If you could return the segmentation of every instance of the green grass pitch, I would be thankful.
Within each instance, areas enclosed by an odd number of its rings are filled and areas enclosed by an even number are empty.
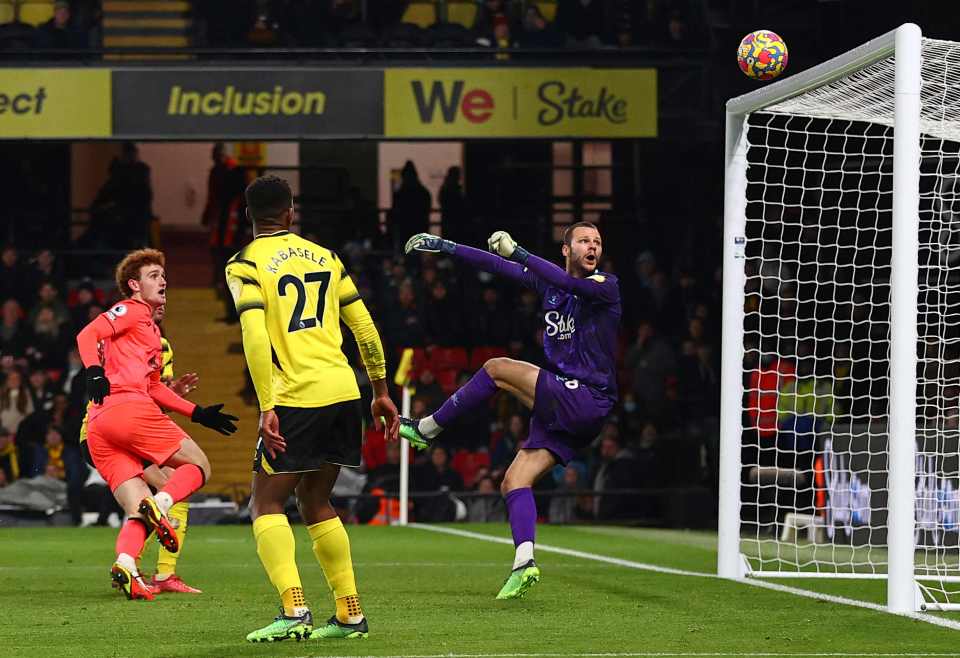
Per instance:
[[[471,656],[686,655],[798,655],[957,654],[960,650],[960,631],[862,608],[814,600],[713,578],[665,574],[541,551],[538,555],[544,578],[522,601],[494,601],[512,559],[511,546],[413,528],[349,527],[359,589],[372,634],[367,640],[287,642],[255,646],[244,642],[245,633],[269,622],[276,613],[277,597],[260,566],[249,526],[191,526],[178,570],[187,582],[205,590],[203,595],[161,595],[152,603],[127,601],[108,586],[115,531],[98,528],[0,529],[0,656],[82,657],[129,656]],[[538,540],[543,544],[644,563],[711,574],[715,571],[715,538],[712,534],[590,526],[540,526]],[[306,593],[318,622],[328,618],[333,608],[321,571],[313,557],[305,528],[295,528],[299,563]],[[882,603],[883,581],[790,581],[791,586]],[[504,523],[455,527],[503,538],[510,536]],[[152,570],[157,549],[153,541],[144,558],[145,570]]]

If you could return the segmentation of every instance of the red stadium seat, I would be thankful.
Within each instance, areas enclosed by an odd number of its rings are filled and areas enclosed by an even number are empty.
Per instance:
[[[467,370],[469,361],[466,349],[461,347],[435,347],[432,351],[430,362],[435,371],[444,370]]]
[[[505,348],[494,346],[480,346],[474,348],[470,354],[469,367],[471,371],[479,370],[488,359],[499,357],[506,356],[508,352]]]
[[[460,370],[452,369],[434,371],[437,382],[446,394],[452,394],[457,388],[457,378]]]

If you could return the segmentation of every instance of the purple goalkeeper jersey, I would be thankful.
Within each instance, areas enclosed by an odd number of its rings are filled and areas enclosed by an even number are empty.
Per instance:
[[[509,277],[538,292],[544,317],[544,350],[549,370],[563,377],[580,381],[605,398],[615,402],[617,396],[616,367],[616,353],[619,323],[622,313],[618,282],[615,276],[598,271],[586,278],[576,278],[550,262],[531,254],[524,266],[483,251],[457,244],[455,255],[471,265],[489,272]]]

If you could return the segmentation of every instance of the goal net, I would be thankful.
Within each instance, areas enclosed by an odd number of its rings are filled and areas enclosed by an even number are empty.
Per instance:
[[[950,607],[960,603],[960,249],[960,44],[920,38],[916,26],[905,26],[838,59],[728,104],[728,141],[724,333],[724,407],[721,486],[720,575],[740,576],[890,578],[891,608]],[[897,572],[908,586],[896,595],[892,582]]]

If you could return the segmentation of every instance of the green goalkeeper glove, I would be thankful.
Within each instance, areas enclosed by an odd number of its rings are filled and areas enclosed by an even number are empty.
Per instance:
[[[529,257],[529,253],[524,248],[520,247],[507,231],[495,231],[488,240],[488,247],[490,251],[497,254],[506,259],[524,264]]]
[[[409,254],[413,250],[433,253],[442,252],[448,254],[453,254],[457,245],[455,242],[448,240],[426,233],[418,233],[410,238],[407,242],[404,248],[405,254]]]

